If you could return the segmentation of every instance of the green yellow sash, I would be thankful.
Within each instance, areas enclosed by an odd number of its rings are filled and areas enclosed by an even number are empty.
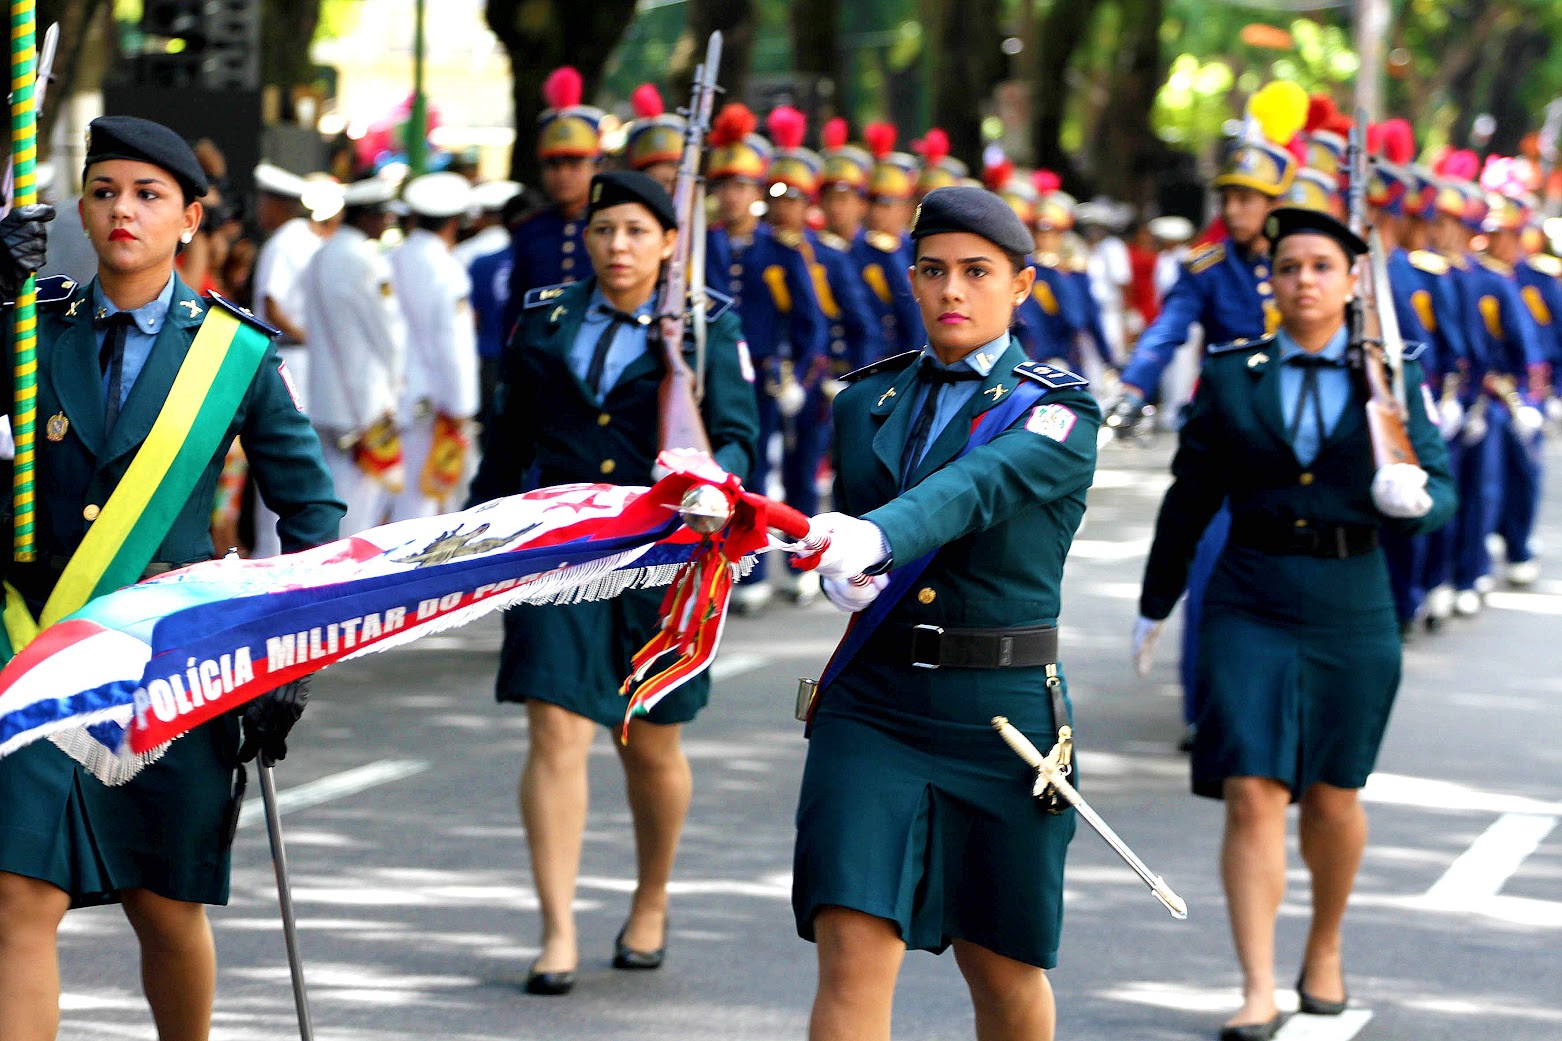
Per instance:
[[[12,654],[20,651],[39,631],[79,609],[92,598],[139,581],[214,456],[225,447],[221,443],[264,358],[270,340],[265,333],[219,307],[209,308],[147,437],[67,565],[36,623],[15,591],[7,587],[2,619]]]

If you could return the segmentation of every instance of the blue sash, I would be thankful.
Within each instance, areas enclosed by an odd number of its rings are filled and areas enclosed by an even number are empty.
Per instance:
[[[853,615],[851,623],[821,677],[815,701],[846,667],[934,559],[936,549],[892,571],[887,586],[866,609]],[[957,459],[988,443],[1011,426],[1027,410],[1034,406],[1049,391],[1035,382],[1023,381],[1003,404],[987,411],[979,419]]]

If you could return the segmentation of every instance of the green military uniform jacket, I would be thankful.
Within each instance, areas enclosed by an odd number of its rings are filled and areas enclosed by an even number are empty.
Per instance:
[[[649,486],[659,440],[658,392],[665,366],[655,337],[599,401],[570,367],[569,357],[597,281],[530,291],[514,334],[503,355],[492,419],[484,433],[482,460],[471,487],[472,504],[520,492],[533,467],[537,487],[580,482]],[[617,689],[631,671],[630,658],[658,628],[663,589],[629,590],[609,600],[562,606],[515,606],[505,613],[506,637],[495,692],[502,701],[544,700],[611,727],[622,723],[626,702]],[[709,312],[702,416],[716,463],[745,479],[755,460],[758,423],[752,371],[737,314],[723,296]],[[688,722],[708,700],[710,680],[707,673],[681,686],[653,710],[648,720],[660,724]],[[693,367],[693,342],[685,342],[685,358]]]

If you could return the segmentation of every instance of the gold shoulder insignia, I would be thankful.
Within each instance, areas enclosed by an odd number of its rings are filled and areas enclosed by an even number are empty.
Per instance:
[[[1489,270],[1505,277],[1511,277],[1514,272],[1512,267],[1506,263],[1486,253],[1479,253],[1477,258],[1481,264]]]
[[[899,249],[901,242],[900,238],[888,232],[869,232],[866,237],[868,244],[880,252],[892,253]]]
[[[831,232],[826,231],[822,231],[817,234],[820,242],[827,247],[838,252],[844,252],[849,251],[850,246],[849,242],[843,238]]]
[[[803,242],[803,236],[801,232],[787,230],[776,232],[775,237],[782,244],[794,250],[799,249]]]
[[[1409,255],[1409,260],[1416,269],[1436,275],[1446,274],[1451,268],[1447,260],[1441,256],[1429,250],[1414,250]]]
[[[1223,261],[1226,256],[1226,249],[1224,243],[1216,242],[1200,247],[1189,254],[1184,263],[1189,273],[1194,274],[1199,274]]]
[[[1562,259],[1551,254],[1537,253],[1528,257],[1526,263],[1533,269],[1554,278],[1562,278]]]

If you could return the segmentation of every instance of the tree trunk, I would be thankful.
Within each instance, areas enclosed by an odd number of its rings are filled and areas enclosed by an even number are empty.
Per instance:
[[[723,47],[717,83],[727,92],[721,101],[745,101],[745,91],[757,29],[758,9],[756,0],[688,0],[688,26],[676,45],[670,65],[668,78],[673,97],[684,100],[689,96],[695,70],[704,58],[710,33],[720,30],[723,34]]]
[[[45,95],[43,110],[40,114],[37,138],[40,149],[40,158],[46,158],[54,125],[64,104],[76,90],[78,74],[83,64],[82,56],[96,18],[108,6],[105,0],[40,0],[36,11],[40,45],[42,41],[42,31],[52,24],[59,24],[60,32],[51,80]]]
[[[309,41],[313,41],[320,14],[320,0],[264,0],[260,4],[260,80],[262,88],[277,87],[281,96],[281,117],[285,120],[293,119],[291,88],[312,83],[315,78],[315,66],[309,55]]]
[[[588,104],[599,86],[605,65],[634,16],[635,0],[597,0],[589,3],[567,0],[487,0],[485,18],[510,57],[516,137],[510,164],[512,178],[527,184],[538,184],[539,168],[535,150],[536,121],[545,106],[540,92],[544,81],[554,68],[567,64],[579,69],[584,81],[584,99]]]
[[[1085,39],[1091,22],[1100,4],[1100,0],[1057,0],[1033,35],[1038,44],[1031,51],[1030,65],[1033,159],[1036,167],[1052,169],[1062,178],[1065,186],[1077,190],[1078,173],[1072,161],[1062,148],[1061,135],[1068,97],[1067,76],[1075,53]]]
[[[824,121],[841,113],[842,105],[843,70],[839,36],[838,5],[835,0],[793,0],[790,12],[790,24],[796,73],[804,82],[803,96],[815,98],[816,103],[811,122],[816,136]]]
[[[1161,55],[1159,32],[1163,14],[1163,0],[1118,0],[1122,12],[1120,46],[1112,67],[1105,102],[1091,140],[1092,176],[1096,190],[1114,198],[1140,203],[1154,199],[1153,175],[1164,160],[1166,151],[1150,126],[1150,114],[1156,93],[1165,79],[1166,67]]]
[[[1548,53],[1552,45],[1549,36],[1524,23],[1514,27],[1505,37],[1492,70],[1486,109],[1495,119],[1495,131],[1483,149],[1489,154],[1512,156],[1517,154],[1521,140],[1532,129],[1532,115],[1519,95],[1519,88]]]
[[[999,45],[1004,35],[1000,28],[1001,0],[943,0],[938,6],[936,34],[927,50],[932,72],[932,124],[944,128],[950,139],[951,155],[967,162],[979,174],[982,163],[982,124],[985,106],[992,91],[1004,77],[1006,60]]]

